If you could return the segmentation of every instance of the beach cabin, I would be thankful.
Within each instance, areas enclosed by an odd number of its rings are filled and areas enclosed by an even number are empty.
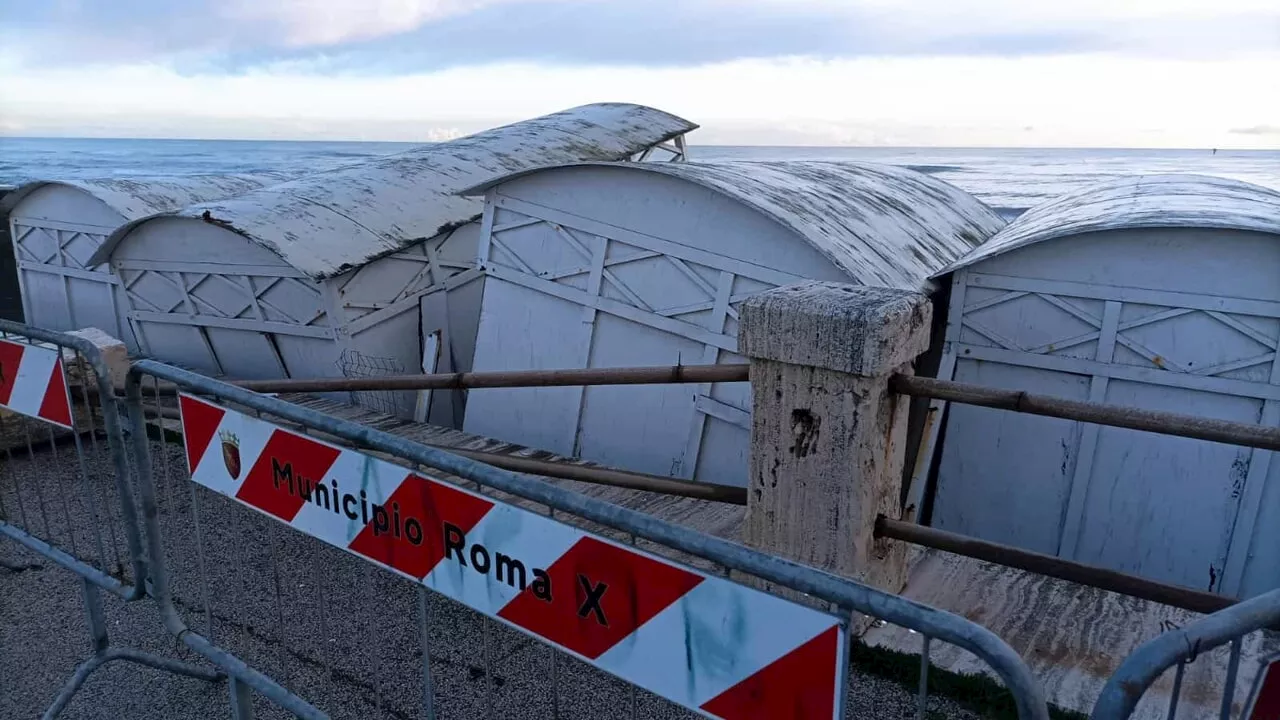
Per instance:
[[[582,160],[624,160],[638,156],[682,157],[684,135],[697,125],[648,107],[612,103],[585,106],[309,176],[222,202],[201,204],[135,221],[115,231],[91,260],[108,263],[122,283],[124,307],[144,354],[208,373],[246,379],[334,377],[469,369],[483,283],[475,262],[482,202],[456,193],[492,177],[545,165]],[[436,393],[429,408],[419,406],[423,396],[400,393],[375,408],[456,426],[462,407],[452,408],[455,393]]]
[[[16,277],[25,323],[46,329],[64,331],[96,327],[124,341],[135,351],[138,345],[124,315],[118,280],[102,263],[91,260],[109,234],[128,221],[197,203],[227,198],[286,180],[285,174],[253,174],[159,178],[120,178],[29,182],[18,187],[0,202],[0,215],[8,214],[12,253],[17,270]]]
[[[938,276],[952,288],[940,377],[1033,393],[1276,426],[1280,418],[1280,193],[1241,182],[1213,177],[1171,175],[1126,178],[1089,187],[1031,209]],[[1206,591],[1247,596],[1280,586],[1280,463],[1267,451],[970,406],[945,408],[931,513],[934,527]],[[929,471],[922,468],[913,482],[918,492]]]
[[[479,234],[480,267],[486,275],[472,367],[475,371],[737,363],[738,306],[744,299],[769,288],[815,279],[898,288],[927,289],[929,276],[977,246],[1005,223],[978,200],[943,182],[910,170],[869,164],[828,162],[690,162],[686,163],[582,163],[509,175],[469,191],[486,199]],[[466,402],[466,431],[631,470],[740,486],[746,485],[751,391],[746,383],[727,384],[570,387],[472,390]]]

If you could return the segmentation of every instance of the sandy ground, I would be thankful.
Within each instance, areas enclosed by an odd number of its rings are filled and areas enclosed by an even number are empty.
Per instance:
[[[171,445],[155,453],[161,528],[179,610],[188,624],[335,718],[424,718],[421,588],[344,552],[319,543],[187,481],[181,447]],[[438,718],[692,718],[693,714],[439,596],[427,593],[426,639]],[[0,540],[0,566],[0,590],[0,719],[38,717],[89,650],[81,585],[73,574],[7,540]],[[85,492],[72,448],[60,446],[56,460],[47,445],[31,455],[0,456],[0,502],[10,521],[69,549],[73,538],[79,555],[99,562],[91,508],[107,508],[102,534],[108,566],[127,558],[118,513],[111,512],[112,473],[104,448],[86,447],[89,489]],[[227,687],[116,662],[95,673],[61,716],[69,720],[113,718],[159,719],[229,717]],[[152,600],[127,604],[107,597],[104,604],[112,643],[203,664],[202,660],[164,630]],[[915,718],[915,691],[877,678],[852,676],[846,710],[849,718]],[[931,697],[929,718],[973,718],[943,698]],[[255,694],[257,718],[281,718],[289,715]],[[86,492],[99,499],[85,504]]]

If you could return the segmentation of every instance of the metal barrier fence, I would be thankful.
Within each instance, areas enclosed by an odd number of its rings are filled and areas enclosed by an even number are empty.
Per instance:
[[[1209,655],[1210,651],[1229,643],[1230,651],[1219,716],[1223,720],[1234,717],[1243,643],[1251,633],[1280,624],[1280,590],[1273,590],[1210,615],[1186,627],[1164,633],[1143,645],[1128,656],[1104,686],[1090,716],[1091,720],[1126,720],[1132,714],[1145,693],[1167,670],[1176,666],[1167,717],[1172,720],[1177,716],[1184,675],[1189,665]],[[1243,720],[1272,720],[1280,715],[1275,687],[1270,688],[1270,704],[1265,710],[1257,703],[1263,683],[1268,676],[1265,665],[1260,668],[1249,692],[1254,702],[1247,701],[1239,717]],[[1274,677],[1269,685],[1277,685]]]
[[[56,718],[95,669],[115,660],[123,660],[214,681],[219,674],[188,666],[130,648],[112,647],[104,618],[102,591],[127,602],[142,598],[145,569],[119,414],[111,397],[110,375],[96,346],[84,339],[0,320],[0,412],[0,442],[4,443],[0,480],[0,538],[7,538],[79,577],[92,652],[60,690],[43,717]]]
[[[158,382],[174,384],[181,393],[183,454],[160,433],[133,435],[153,592],[168,630],[193,654],[216,664],[230,677],[233,715],[247,719],[256,706],[275,705],[301,717],[787,717],[841,717],[848,714],[847,628],[852,619],[869,616],[913,630],[922,636],[922,668],[916,716],[926,716],[930,645],[949,642],[981,657],[1010,690],[1020,718],[1048,718],[1042,691],[1019,656],[989,630],[956,615],[521,475],[152,361],[135,362],[127,382],[128,412],[134,427],[144,427],[147,404],[166,402]]]

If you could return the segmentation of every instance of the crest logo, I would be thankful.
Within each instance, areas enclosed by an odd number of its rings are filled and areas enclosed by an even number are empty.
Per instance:
[[[228,473],[234,480],[238,480],[241,469],[241,462],[238,439],[235,434],[224,430],[219,433],[221,441],[221,447],[223,460]]]

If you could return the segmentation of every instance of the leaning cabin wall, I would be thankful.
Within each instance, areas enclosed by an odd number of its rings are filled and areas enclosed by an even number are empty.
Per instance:
[[[465,372],[470,370],[480,309],[480,295],[484,278],[475,266],[479,228],[478,222],[472,222],[377,260],[330,280],[342,317],[345,355],[340,359],[343,375],[356,377],[427,372]],[[419,401],[429,403],[417,417],[443,426],[460,427],[466,398],[460,391],[440,391],[432,393],[358,393],[357,402],[373,409],[404,417],[414,417]],[[437,362],[423,363],[424,340],[437,331],[443,345]]]
[[[18,268],[18,280],[26,322],[34,326],[59,331],[96,327],[137,347],[121,309],[116,283],[107,273],[93,271],[88,259],[115,228],[125,222],[126,218],[96,198],[78,189],[66,185],[50,184],[34,190],[15,205],[9,216],[12,249]]]
[[[163,217],[144,222],[129,232],[111,255],[111,266],[124,285],[129,317],[144,354],[208,373],[238,378],[321,377],[338,376],[338,353],[327,286],[303,275],[271,252],[226,229],[193,218]]]
[[[736,306],[748,295],[808,278],[848,281],[846,275],[791,231],[742,204],[714,191],[669,176],[596,166],[539,172],[499,185],[488,196],[484,226],[493,229],[488,243],[482,234],[481,255],[487,276],[473,368],[477,371],[727,363],[738,362]],[[746,482],[750,397],[747,383],[709,385],[665,385],[473,390],[468,397],[466,430],[630,470],[743,486]]]
[[[1279,236],[1238,230],[1183,228],[1117,230],[1068,236],[1010,251],[957,272],[952,287],[956,381],[1249,423],[1280,424],[1280,241]],[[950,408],[932,521],[941,528],[1199,589],[1247,595],[1280,586],[1280,467],[1269,451],[959,405]]]

